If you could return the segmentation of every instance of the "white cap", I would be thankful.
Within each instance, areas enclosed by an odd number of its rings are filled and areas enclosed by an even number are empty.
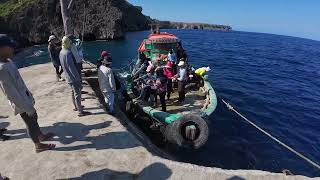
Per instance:
[[[51,35],[50,37],[49,35],[49,39],[48,42],[50,42],[55,39],[56,39],[56,36],[55,35]]]
[[[180,61],[178,64],[178,66],[184,66],[185,64],[185,62],[184,61]]]
[[[207,71],[207,72],[212,70],[211,69],[209,66],[204,69]]]

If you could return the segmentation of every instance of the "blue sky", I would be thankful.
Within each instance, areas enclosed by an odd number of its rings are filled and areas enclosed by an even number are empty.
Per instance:
[[[137,0],[127,0],[131,3],[143,7],[143,13],[157,19],[164,20],[191,22],[199,22],[221,24],[231,25],[235,30],[255,32],[261,32],[286,35],[309,38],[310,39],[320,40],[320,0],[218,0]]]

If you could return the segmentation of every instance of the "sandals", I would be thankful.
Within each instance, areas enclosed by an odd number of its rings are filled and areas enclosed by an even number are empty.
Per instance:
[[[48,141],[52,140],[55,135],[54,133],[46,133],[48,134],[43,134],[39,136],[39,139],[42,143],[44,141]]]
[[[40,144],[41,147],[37,146],[39,147],[36,147],[36,153],[39,153],[45,151],[54,149],[56,146],[55,144]]]

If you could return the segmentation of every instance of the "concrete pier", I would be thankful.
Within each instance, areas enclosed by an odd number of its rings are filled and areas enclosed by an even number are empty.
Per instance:
[[[53,132],[57,135],[52,143],[57,144],[57,149],[36,154],[32,143],[26,134],[25,126],[20,116],[13,116],[12,111],[2,93],[0,93],[0,128],[4,127],[8,128],[8,134],[13,136],[10,141],[0,142],[0,173],[14,180],[22,180],[31,179],[35,180],[64,179],[174,179],[185,179],[196,180],[201,179],[220,180],[224,179],[235,180],[250,179],[254,180],[261,179],[310,179],[303,176],[287,176],[283,174],[279,174],[253,170],[225,170],[218,168],[212,168],[177,162],[161,158],[155,155],[150,148],[146,148],[147,141],[143,142],[137,138],[136,132],[129,130],[123,122],[127,121],[125,116],[119,111],[115,117],[106,114],[90,86],[85,86],[83,90],[89,93],[83,95],[85,109],[93,113],[93,115],[79,118],[73,108],[70,96],[70,90],[68,85],[64,82],[56,82],[54,70],[51,64],[42,64],[20,69],[20,71],[27,85],[35,98],[39,117],[38,121],[44,132]],[[10,116],[7,118],[2,116]]]

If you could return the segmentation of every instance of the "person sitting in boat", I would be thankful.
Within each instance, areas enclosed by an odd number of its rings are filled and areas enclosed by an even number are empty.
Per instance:
[[[187,62],[187,59],[188,57],[186,52],[183,48],[181,43],[180,41],[177,45],[177,53],[176,51],[177,60],[180,60],[181,62],[181,59],[184,59],[185,62]]]
[[[145,72],[147,67],[148,67],[149,63],[150,58],[149,60],[144,53],[140,53],[139,55],[139,59],[137,63],[134,68],[132,75],[133,77],[137,77],[141,72]]]
[[[135,83],[139,83],[141,85],[140,96],[135,99],[135,100],[139,100],[142,99],[146,101],[149,101],[149,98],[152,92],[150,91],[152,91],[151,87],[152,87],[154,82],[156,79],[156,77],[154,73],[155,68],[154,67],[151,63],[147,68],[146,72],[148,73],[134,80]],[[154,92],[153,94],[155,94]]]
[[[195,78],[194,76],[195,80],[195,81],[199,82],[200,87],[204,86],[203,85],[204,76],[205,76],[207,72],[211,71],[211,69],[208,65],[208,67],[203,67],[199,68],[196,70],[194,72]]]
[[[96,63],[98,70],[99,68],[102,64],[102,62],[104,59],[109,57],[109,55],[108,51],[102,51],[100,57],[97,61],[97,65]]]
[[[179,74],[175,75],[175,78],[178,82],[178,92],[179,96],[178,101],[180,103],[184,102],[185,98],[185,87],[187,80],[187,70],[185,65],[185,61],[180,61],[178,64],[179,70],[178,68],[178,73]],[[183,58],[182,60],[184,60]]]
[[[172,62],[172,63],[176,61],[176,56],[174,52],[173,53],[173,49],[172,48],[169,52],[167,57],[168,61]]]
[[[173,69],[173,62],[169,61],[168,61],[166,65],[163,70],[164,70],[164,74],[167,78],[167,98],[169,101],[170,97],[170,96],[173,91],[173,82],[172,82],[174,77],[174,73],[172,67]]]

